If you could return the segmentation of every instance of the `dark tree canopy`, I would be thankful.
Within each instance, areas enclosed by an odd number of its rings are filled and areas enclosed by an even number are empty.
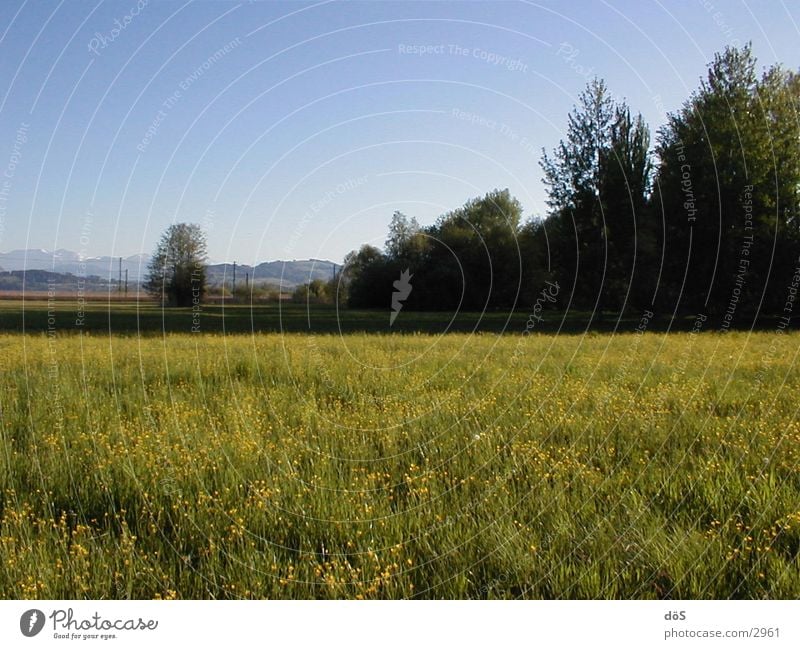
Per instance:
[[[505,190],[496,190],[469,201],[464,206],[444,215],[432,226],[421,228],[415,219],[398,212],[393,214],[384,252],[367,245],[345,258],[345,278],[351,307],[388,307],[392,298],[394,282],[407,270],[412,274],[414,287],[405,301],[406,308],[444,310],[460,307],[479,310],[503,305],[517,299],[521,284],[521,256],[518,242],[523,207]]]
[[[715,316],[715,326],[725,329],[736,322],[745,327],[753,313],[780,314],[787,303],[787,294],[800,265],[800,75],[775,65],[759,74],[750,45],[717,53],[699,87],[659,130],[653,151],[648,124],[623,101],[616,100],[601,79],[589,82],[568,116],[563,140],[540,160],[548,195],[546,217],[523,220],[522,205],[506,190],[495,190],[441,216],[434,225],[423,227],[399,211],[393,214],[384,251],[367,245],[349,255],[341,279],[351,306],[389,308],[393,283],[408,268],[413,288],[403,303],[408,309],[471,310],[530,307],[546,282],[558,282],[557,306],[613,315],[654,310],[668,316],[701,312]]]
[[[739,49],[729,48],[716,56],[698,90],[659,132],[657,152],[659,158],[653,218],[663,218],[665,229],[664,297],[668,303],[678,300],[691,310],[748,315],[757,309],[778,310],[797,259],[800,170],[800,122],[798,118],[798,76],[773,66],[758,78],[755,59],[749,46]]]
[[[629,107],[624,103],[614,101],[603,80],[594,80],[586,87],[569,117],[566,136],[550,155],[544,154],[541,163],[548,192],[549,217],[546,226],[552,234],[555,270],[564,285],[573,286],[572,303],[585,308],[621,310],[628,301],[633,287],[637,247],[648,242],[643,228],[650,182],[649,131],[641,116],[632,117]]]

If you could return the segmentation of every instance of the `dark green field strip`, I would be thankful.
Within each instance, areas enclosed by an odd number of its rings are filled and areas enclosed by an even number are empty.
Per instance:
[[[112,302],[90,302],[80,307],[76,301],[58,300],[49,305],[47,301],[0,300],[0,331],[37,334],[53,331],[58,334],[87,333],[98,335],[107,333],[153,335],[164,333],[231,333],[302,332],[325,333],[405,333],[490,332],[515,334],[528,333],[581,333],[585,331],[634,332],[642,324],[642,314],[632,313],[622,318],[609,314],[598,315],[580,312],[543,311],[535,322],[523,308],[511,314],[499,311],[483,313],[402,312],[391,327],[389,323],[389,310],[353,310],[324,305],[278,304],[262,304],[204,305],[198,315],[189,308],[161,308],[149,302]],[[647,331],[686,331],[692,329],[694,318],[687,316],[673,319],[669,314],[646,319]],[[776,317],[762,317],[756,323],[755,330],[775,330]],[[710,315],[702,330],[707,331],[720,327]],[[737,322],[739,329],[752,329],[753,317]]]

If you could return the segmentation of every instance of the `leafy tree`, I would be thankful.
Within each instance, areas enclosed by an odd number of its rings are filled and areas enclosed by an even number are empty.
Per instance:
[[[627,306],[668,311],[755,311],[781,312],[796,265],[800,242],[800,75],[775,66],[758,75],[750,45],[717,54],[699,88],[658,132],[655,158],[651,158],[649,129],[640,115],[633,116],[626,103],[614,101],[602,79],[589,82],[569,116],[565,138],[541,162],[548,193],[548,217],[522,224],[522,208],[507,190],[496,190],[440,217],[436,224],[421,229],[415,220],[395,211],[383,252],[369,245],[349,254],[339,283],[351,306],[388,308],[394,282],[406,268],[414,276],[414,289],[404,304],[410,309],[476,309],[513,307],[534,300],[545,280],[558,282],[564,289],[557,298],[561,305],[622,312]]]
[[[298,285],[294,291],[292,297],[294,301],[306,303],[326,303],[331,301],[332,297],[329,293],[330,287],[330,281],[325,281],[321,279],[314,279],[307,283]]]
[[[588,84],[568,118],[566,137],[550,155],[544,153],[541,163],[548,192],[550,215],[545,224],[551,245],[553,268],[565,286],[575,285],[571,299],[573,304],[597,309],[620,308],[629,291],[636,257],[637,223],[643,218],[648,196],[650,175],[649,132],[640,115],[632,119],[628,105],[614,101],[603,81],[596,79]]]
[[[205,295],[207,286],[206,275],[207,246],[205,236],[200,227],[195,224],[180,223],[169,226],[163,234],[149,263],[145,286],[149,294],[164,305],[186,307],[200,302]]]
[[[410,219],[400,211],[395,211],[389,226],[389,233],[385,245],[385,252],[391,258],[400,258],[407,254],[412,241],[421,231],[419,224],[414,216]]]
[[[403,304],[410,310],[419,309],[444,310],[456,308],[479,310],[489,307],[511,306],[519,297],[522,274],[519,240],[522,206],[505,188],[468,201],[464,206],[442,216],[435,225],[423,229],[412,219],[399,212],[394,213],[389,229],[385,253],[369,245],[346,256],[343,277],[349,296],[348,305],[359,307],[388,307],[394,292],[394,284],[407,269],[414,278],[414,289]]]
[[[779,309],[786,271],[797,256],[790,251],[797,241],[800,168],[797,76],[774,66],[759,78],[750,45],[728,49],[716,56],[699,88],[659,133],[657,151],[659,159],[656,187],[656,204],[663,208],[666,260],[663,277],[668,288],[662,295],[690,310],[746,315],[758,308]],[[768,287],[769,273],[783,272],[782,280]]]
[[[527,308],[534,304],[539,297],[546,281],[558,281],[552,265],[553,260],[550,249],[550,243],[554,239],[553,222],[546,219],[539,218],[529,220],[520,227],[519,234],[519,245],[522,262],[522,289],[518,303]]]
[[[391,268],[386,257],[378,248],[365,244],[356,252],[348,253],[344,260],[341,280],[346,286],[348,298],[348,305],[352,307],[388,307],[392,290]]]
[[[429,233],[430,239],[438,243],[430,251],[428,280],[424,285],[432,287],[427,291],[431,307],[455,308],[460,304],[462,309],[481,310],[488,307],[512,306],[519,298],[522,275],[522,261],[518,240],[523,210],[521,204],[505,190],[496,190],[469,201],[463,206],[441,217]],[[421,274],[417,272],[418,283]]]
[[[391,220],[384,250],[386,263],[397,276],[402,270],[408,268],[413,269],[413,272],[420,272],[430,263],[428,258],[432,242],[428,232],[421,228],[415,217],[409,218],[403,213],[395,211]],[[414,300],[409,303],[409,308],[414,308]],[[415,297],[419,298],[421,294],[417,292]]]
[[[618,311],[628,304],[640,307],[650,307],[652,294],[648,280],[652,278],[653,255],[655,248],[654,223],[647,212],[652,166],[650,156],[650,131],[640,115],[633,119],[627,106],[619,105],[615,107],[614,119],[610,126],[608,147],[600,152],[598,185],[603,219],[602,238],[606,246],[605,265],[605,278],[600,305]]]

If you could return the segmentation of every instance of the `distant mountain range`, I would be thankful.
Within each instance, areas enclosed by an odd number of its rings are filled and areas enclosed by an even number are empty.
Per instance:
[[[40,270],[79,276],[94,276],[107,281],[116,281],[119,276],[120,264],[119,257],[87,257],[82,260],[79,253],[63,249],[52,251],[41,249],[27,249],[0,253],[0,271],[21,271]],[[310,259],[306,260],[278,261],[264,262],[255,266],[236,264],[236,283],[245,282],[245,278],[258,284],[270,284],[291,290],[298,285],[316,279],[326,280],[332,277],[336,265],[331,261]],[[150,256],[143,253],[122,258],[122,272],[123,280],[127,269],[129,282],[134,283],[143,280],[146,274]],[[211,285],[230,284],[233,278],[233,264],[209,264],[207,268],[208,281]]]
[[[327,280],[332,278],[334,269],[339,267],[332,262],[323,260],[310,259],[306,260],[280,261],[264,262],[254,267],[246,265],[236,265],[236,278],[237,286],[242,286],[245,281],[253,281],[259,284],[269,284],[290,290],[300,284],[307,283],[315,279]],[[222,284],[224,279],[225,284],[229,286],[233,278],[233,264],[212,264],[207,267],[207,277],[209,284],[214,285]]]
[[[84,266],[81,265],[81,257],[79,253],[63,249],[52,251],[41,249],[29,249],[27,250],[15,250],[0,254],[0,270],[9,271],[18,271],[41,270],[64,274],[69,273],[77,276],[81,275],[90,276],[94,275],[107,280],[112,279],[117,280],[119,273],[119,257],[88,257],[83,259]],[[122,266],[123,280],[126,268],[128,271],[129,281],[135,282],[145,275],[150,256],[141,254],[123,258]]]

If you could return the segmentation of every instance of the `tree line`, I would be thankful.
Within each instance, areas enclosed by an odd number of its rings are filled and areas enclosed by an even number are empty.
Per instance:
[[[759,74],[750,45],[716,54],[698,88],[658,131],[652,147],[649,125],[624,102],[614,98],[602,79],[589,82],[569,116],[564,139],[541,160],[549,207],[544,217],[525,219],[520,203],[506,190],[493,190],[440,217],[433,225],[421,227],[416,219],[395,211],[383,250],[367,244],[346,256],[340,277],[319,292],[355,307],[389,308],[398,278],[408,269],[414,289],[405,298],[404,307],[410,310],[469,310],[527,308],[548,285],[556,306],[614,314],[636,311],[719,314],[727,324],[756,312],[777,313],[786,309],[800,260],[800,76],[776,64]]]
[[[609,315],[652,310],[661,314],[702,313],[721,316],[723,327],[757,312],[774,314],[790,312],[800,283],[800,75],[777,64],[759,73],[750,45],[716,54],[698,88],[656,133],[652,146],[650,127],[598,79],[588,83],[567,119],[565,136],[551,152],[543,152],[541,165],[548,198],[545,216],[525,219],[521,204],[506,190],[497,189],[441,216],[433,225],[422,227],[414,217],[395,211],[383,250],[368,244],[346,255],[341,273],[328,282],[317,280],[297,288],[293,296],[297,301],[337,302],[356,308],[439,310],[530,309],[545,294],[547,306],[591,311]],[[198,225],[176,224],[166,230],[152,258],[145,288],[164,305],[193,306],[206,294],[206,240]]]

